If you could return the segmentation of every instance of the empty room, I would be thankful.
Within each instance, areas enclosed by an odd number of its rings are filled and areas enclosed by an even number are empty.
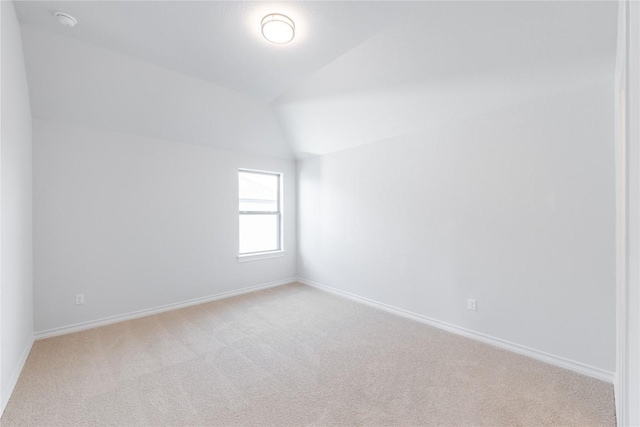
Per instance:
[[[640,1],[39,1],[1,0],[0,279],[0,425],[15,426],[640,426]]]

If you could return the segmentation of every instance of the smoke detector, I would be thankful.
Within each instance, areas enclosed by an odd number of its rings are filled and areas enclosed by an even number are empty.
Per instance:
[[[59,22],[59,23],[67,27],[73,27],[77,24],[77,20],[72,16],[68,14],[61,12],[55,12],[54,14],[57,18]]]

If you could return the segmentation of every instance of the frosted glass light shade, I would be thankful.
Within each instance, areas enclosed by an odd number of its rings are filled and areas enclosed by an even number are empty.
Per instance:
[[[263,36],[270,42],[278,44],[284,44],[289,42],[295,37],[295,23],[288,17],[281,14],[269,14],[263,18],[261,23]]]

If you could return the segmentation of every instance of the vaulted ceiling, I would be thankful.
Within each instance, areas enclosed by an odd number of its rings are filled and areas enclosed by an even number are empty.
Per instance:
[[[408,11],[412,5],[381,2],[287,2],[203,1],[50,1],[38,2],[26,1],[16,5],[22,24],[36,26],[133,57],[265,100],[274,98],[336,58],[384,28]],[[265,15],[275,11],[291,16],[296,21],[297,33],[293,42],[284,46],[270,44],[261,35],[260,21]],[[55,10],[68,12],[79,20],[77,27],[70,29],[61,26],[52,15]]]
[[[34,118],[55,120],[166,139],[282,157],[324,154],[437,126],[443,126],[468,115],[602,79],[614,77],[617,2],[248,2],[28,1],[15,4],[21,21]],[[296,21],[296,38],[288,45],[274,45],[261,38],[260,19],[271,12],[285,13]],[[74,28],[61,27],[52,15],[57,9],[74,15],[80,23]]]

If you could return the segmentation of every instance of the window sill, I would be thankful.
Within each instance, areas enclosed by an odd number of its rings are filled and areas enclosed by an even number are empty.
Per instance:
[[[267,259],[284,257],[285,251],[281,250],[279,251],[263,252],[259,253],[238,255],[238,262],[245,262],[262,260]]]

